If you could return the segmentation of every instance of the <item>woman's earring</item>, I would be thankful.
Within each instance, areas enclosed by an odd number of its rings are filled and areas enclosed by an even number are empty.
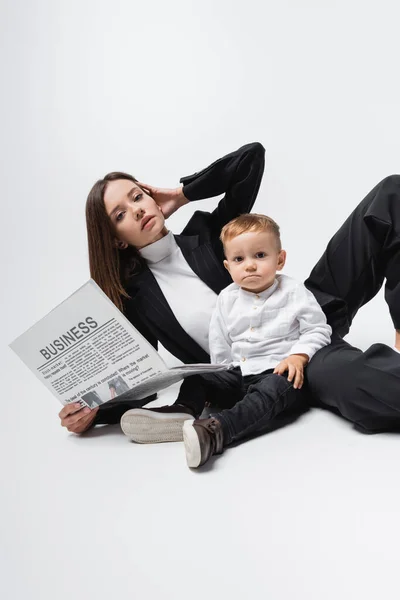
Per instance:
[[[117,248],[121,250],[125,249],[127,246],[127,244],[125,242],[121,241],[120,240],[117,244]]]

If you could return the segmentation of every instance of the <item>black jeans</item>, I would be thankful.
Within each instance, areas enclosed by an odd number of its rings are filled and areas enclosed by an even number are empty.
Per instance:
[[[312,271],[305,284],[314,293],[334,331],[331,344],[317,352],[307,368],[308,381],[314,404],[332,409],[354,423],[360,431],[369,433],[400,429],[400,355],[384,344],[373,344],[365,353],[341,339],[348,333],[352,321],[358,310],[378,293],[385,280],[385,297],[395,329],[400,330],[400,175],[394,175],[385,179],[376,186],[357,207],[330,241],[322,257]]]
[[[185,379],[181,387],[177,403],[190,407],[196,416],[200,415],[207,401],[222,408],[221,412],[211,414],[221,423],[224,436],[224,446],[238,441],[251,435],[272,429],[284,422],[278,419],[293,408],[298,409],[307,407],[306,388],[294,389],[292,383],[288,382],[287,375],[278,375],[273,373],[273,368],[258,374],[250,375],[243,377],[239,367],[229,371],[201,376],[191,376]]]

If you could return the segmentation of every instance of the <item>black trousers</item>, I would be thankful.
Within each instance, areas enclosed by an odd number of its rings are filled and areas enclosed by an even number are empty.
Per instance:
[[[177,403],[190,407],[198,417],[201,413],[207,401],[224,409],[211,415],[219,420],[223,430],[224,446],[243,439],[255,434],[267,431],[284,424],[283,415],[288,419],[292,418],[307,407],[307,393],[305,389],[294,389],[292,383],[288,382],[287,375],[276,375],[271,368],[259,374],[243,376],[239,367],[231,370],[214,374],[191,376],[185,379],[181,387]]]
[[[319,350],[307,368],[308,382],[314,404],[332,409],[354,423],[360,431],[368,433],[400,429],[400,355],[386,345],[377,343],[364,352],[350,345],[341,338],[348,332],[355,315],[362,306],[375,296],[385,281],[385,297],[395,329],[400,330],[400,175],[394,175],[386,178],[375,187],[357,207],[330,241],[323,255],[304,284],[314,293],[334,331],[331,345]]]

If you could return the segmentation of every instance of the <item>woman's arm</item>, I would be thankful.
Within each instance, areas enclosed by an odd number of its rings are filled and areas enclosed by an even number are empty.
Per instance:
[[[223,226],[232,219],[241,214],[250,212],[256,199],[264,171],[264,160],[265,150],[261,143],[255,142],[246,145],[214,162],[204,169],[192,175],[181,178],[182,187],[172,189],[166,188],[158,188],[142,182],[138,182],[142,189],[151,195],[163,211],[165,218],[167,218],[182,206],[189,202],[225,194],[211,215],[211,221],[214,231],[218,235]]]
[[[204,169],[192,175],[181,178],[180,182],[183,183],[183,194],[190,202],[217,196],[221,194],[225,194],[212,214],[213,225],[218,232],[225,224],[241,214],[250,212],[256,199],[263,175],[265,162],[264,158],[265,150],[261,143],[255,142],[241,147],[237,150],[222,157]]]

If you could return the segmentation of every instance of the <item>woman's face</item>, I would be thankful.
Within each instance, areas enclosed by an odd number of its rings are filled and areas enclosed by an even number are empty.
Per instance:
[[[161,209],[154,200],[133,182],[129,180],[119,179],[108,183],[104,196],[105,207],[115,232],[116,240],[126,246],[131,245],[139,249],[144,247],[162,238],[166,232],[164,227],[165,219]]]

